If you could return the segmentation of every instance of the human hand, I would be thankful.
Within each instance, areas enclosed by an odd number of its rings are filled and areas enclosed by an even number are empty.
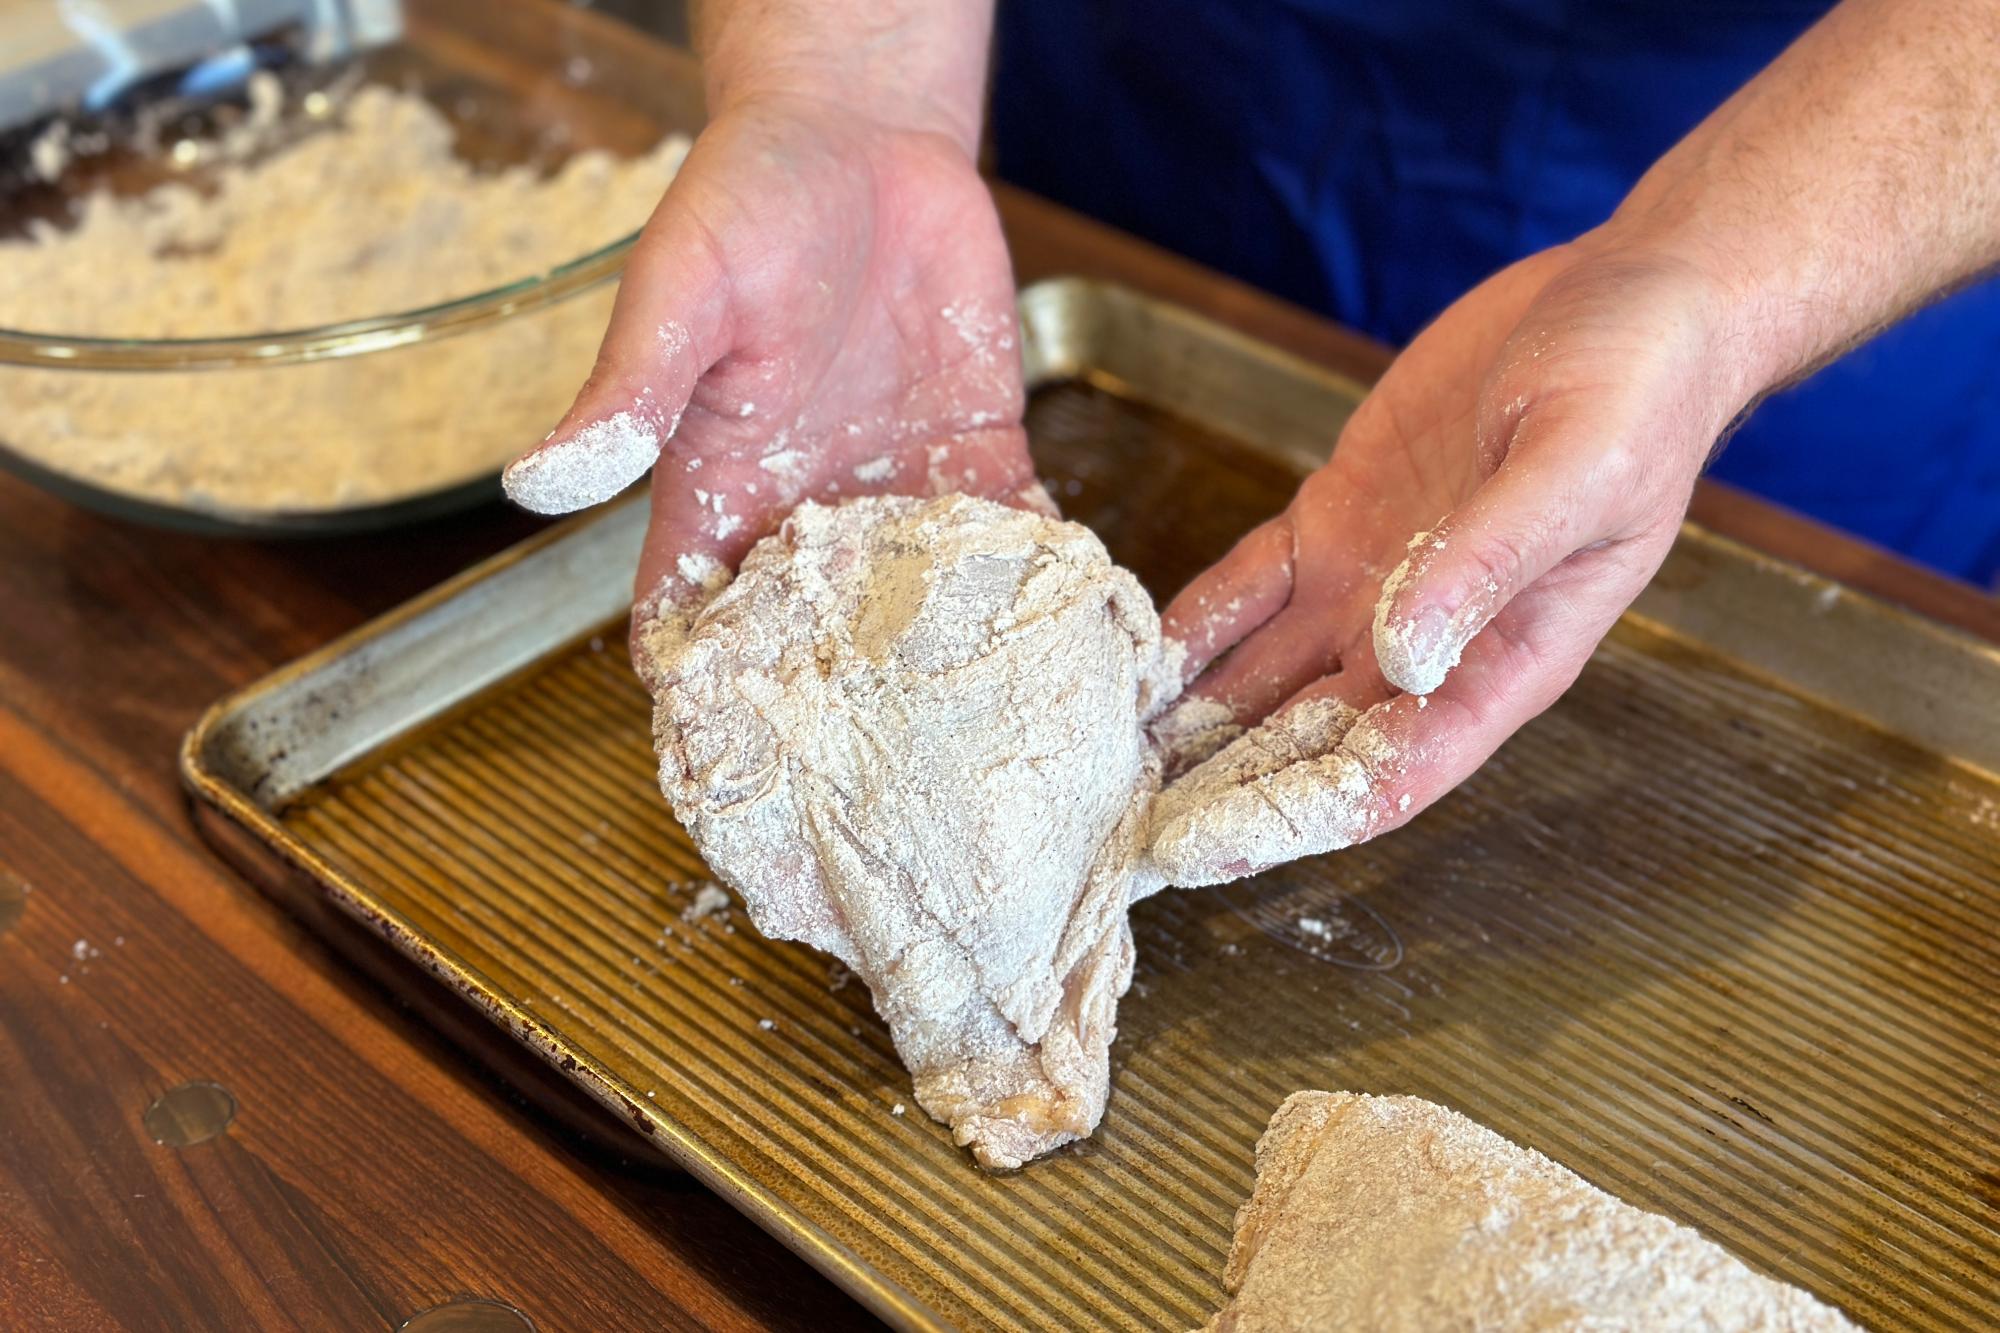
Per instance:
[[[1167,607],[1164,631],[1189,646],[1188,672],[1201,672],[1163,731],[1186,735],[1201,721],[1257,726],[1171,785],[1155,807],[1153,853],[1172,883],[1224,881],[1287,860],[1348,845],[1399,825],[1454,786],[1573,682],[1593,649],[1666,556],[1704,460],[1753,391],[1733,358],[1722,296],[1696,264],[1627,246],[1608,230],[1516,263],[1456,302],[1399,357],[1344,428],[1330,462],[1308,479],[1284,514],[1257,528]]]
[[[918,117],[885,115],[826,95],[757,87],[729,100],[699,138],[633,252],[596,370],[556,432],[507,470],[508,494],[530,509],[557,513],[608,499],[652,466],[652,516],[637,577],[635,627],[696,603],[801,501],[864,494],[962,492],[1046,507],[1027,453],[1012,276],[994,207],[962,134]]]
[[[1188,642],[1192,669],[1211,663],[1185,706],[1155,730],[1166,738],[1216,736],[1215,721],[1266,722],[1169,788],[1154,812],[1153,852],[1174,883],[1207,883],[1354,842],[1400,824],[1462,779],[1572,682],[1595,645],[1665,557],[1699,469],[1723,431],[1762,393],[1799,377],[1921,305],[2000,267],[2000,83],[1989,77],[2000,49],[1991,0],[1845,0],[1654,165],[1607,224],[1576,242],[1524,260],[1474,289],[1410,345],[1347,426],[1331,463],[1309,480],[1285,515],[1256,531],[1169,607],[1166,630]]]

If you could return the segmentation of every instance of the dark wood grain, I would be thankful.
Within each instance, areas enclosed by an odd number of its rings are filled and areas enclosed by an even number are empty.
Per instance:
[[[794,1257],[686,1179],[579,1138],[556,1116],[517,1096],[440,1027],[227,870],[197,836],[176,784],[177,741],[206,704],[533,530],[533,522],[496,507],[393,536],[302,544],[219,542],[158,533],[95,517],[0,478],[0,879],[27,887],[20,918],[0,936],[0,1325],[31,1328],[381,1328],[455,1295],[491,1296],[526,1310],[543,1329],[836,1328],[868,1324],[861,1311]],[[1312,358],[1369,376],[1386,363],[1386,351],[1303,312],[1030,198],[1003,190],[1002,207],[1022,278],[1087,272],[1160,293]],[[2000,611],[1989,598],[1732,493],[1705,487],[1696,512],[1708,524],[1935,616],[2000,639]],[[179,1151],[151,1142],[140,1117],[155,1096],[189,1079],[214,1079],[234,1092],[241,1110],[222,1137]]]
[[[175,737],[242,659],[274,663],[299,645],[255,628],[254,601],[239,595],[228,633],[205,618],[232,603],[230,571],[255,550],[275,589],[318,566],[314,548],[212,548],[206,559],[162,563],[187,579],[187,597],[163,595],[152,566],[123,566],[128,602],[119,609],[101,575],[119,562],[64,555],[52,539],[86,521],[11,487],[0,493],[8,582],[0,718],[0,861],[27,890],[22,915],[0,943],[0,1168],[9,1256],[40,1256],[0,1267],[0,1310],[89,1311],[102,1326],[141,1328],[381,1327],[459,1293],[499,1296],[555,1327],[826,1327],[867,1321],[811,1271],[684,1178],[583,1150],[541,1112],[513,1103],[420,1024],[220,867],[192,834],[171,772]],[[227,1085],[243,1108],[222,1138],[178,1152],[150,1143],[139,1122],[146,1105],[170,1087],[200,1077]],[[339,624],[409,591],[379,569],[365,598],[317,612]],[[496,514],[458,526],[498,541],[515,525]],[[180,541],[108,528],[107,547]],[[472,555],[448,539],[435,553],[438,575]],[[88,599],[96,629],[48,611]],[[76,652],[97,632],[124,639],[123,651]]]

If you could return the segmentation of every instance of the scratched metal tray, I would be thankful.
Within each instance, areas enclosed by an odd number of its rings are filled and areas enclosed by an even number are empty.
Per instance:
[[[622,652],[624,592],[644,516],[630,503],[511,551],[216,707],[188,738],[185,776],[233,853],[269,881],[275,868],[365,922],[897,1326],[1190,1328],[1210,1314],[1258,1132],[1285,1093],[1307,1087],[1418,1094],[1450,1104],[1633,1202],[1694,1224],[1761,1270],[1809,1288],[1877,1328],[1973,1328],[2000,1323],[2000,652],[1690,527],[1658,580],[1569,694],[1458,792],[1406,829],[1361,848],[1213,891],[1161,894],[1136,910],[1139,972],[1121,1012],[1109,1113],[1095,1138],[1013,1175],[984,1175],[909,1103],[908,1083],[862,993],[804,947],[763,941],[740,915],[682,920],[703,867],[654,790],[645,699]],[[1164,595],[1278,506],[1352,406],[1358,386],[1133,293],[1062,281],[1025,292],[1034,441],[1058,496]]]

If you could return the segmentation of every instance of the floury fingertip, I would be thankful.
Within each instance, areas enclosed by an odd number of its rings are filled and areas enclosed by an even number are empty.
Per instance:
[[[1424,532],[1411,539],[1409,556],[1383,582],[1373,621],[1373,645],[1380,670],[1388,683],[1412,695],[1425,696],[1440,688],[1488,617],[1485,605],[1469,602],[1450,615],[1436,605],[1421,605],[1403,615],[1397,615],[1397,603],[1407,582],[1425,578],[1437,553],[1445,548],[1445,538],[1439,533]]]
[[[1463,653],[1464,641],[1452,638],[1450,619],[1437,607],[1424,607],[1406,619],[1397,620],[1388,610],[1386,601],[1378,608],[1374,625],[1374,643],[1378,664],[1386,680],[1398,688],[1420,696],[1430,694],[1440,687]]]
[[[551,515],[568,513],[610,500],[647,473],[658,457],[663,439],[657,427],[636,412],[627,410],[588,424],[563,439],[552,441],[512,463],[502,475],[503,490],[514,503],[532,512]]]

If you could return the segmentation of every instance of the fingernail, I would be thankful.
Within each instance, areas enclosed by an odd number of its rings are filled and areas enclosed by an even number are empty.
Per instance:
[[[1386,613],[1377,620],[1375,642],[1378,663],[1387,681],[1411,694],[1426,695],[1438,689],[1452,667],[1456,666],[1465,646],[1463,638],[1455,632],[1452,620],[1439,606],[1424,606],[1400,623]]]
[[[515,461],[503,472],[503,488],[508,497],[523,508],[539,514],[563,514],[601,503],[618,495],[652,467],[661,449],[661,437],[654,424],[629,409],[589,424]]]
[[[1442,668],[1437,666],[1444,654],[1445,642],[1450,629],[1450,618],[1437,606],[1422,607],[1409,621],[1404,640],[1412,660],[1424,669],[1436,669],[1442,676]]]

